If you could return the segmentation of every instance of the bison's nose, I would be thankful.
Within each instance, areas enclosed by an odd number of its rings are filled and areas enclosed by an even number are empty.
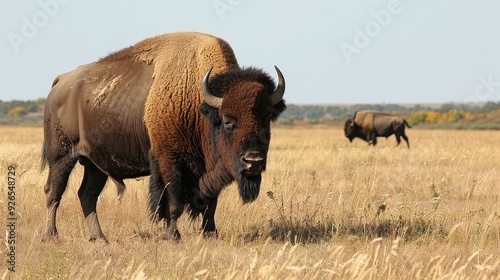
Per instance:
[[[262,164],[264,160],[264,158],[260,152],[256,151],[247,151],[241,158],[240,163],[243,170],[243,174],[246,176],[255,176],[259,175],[262,169]]]

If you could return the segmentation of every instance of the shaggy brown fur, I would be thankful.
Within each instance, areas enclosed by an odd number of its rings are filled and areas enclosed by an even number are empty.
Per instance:
[[[124,187],[123,179],[151,174],[150,189],[150,208],[157,218],[167,219],[167,237],[179,238],[175,222],[187,206],[193,214],[203,212],[203,230],[208,235],[216,233],[214,218],[218,195],[223,187],[236,179],[244,202],[252,201],[258,194],[260,186],[260,172],[265,170],[266,156],[270,138],[269,122],[276,119],[286,106],[279,94],[277,102],[269,97],[276,86],[268,75],[257,69],[240,69],[232,50],[226,42],[210,35],[193,32],[180,32],[153,37],[57,77],[46,101],[44,143],[42,153],[42,166],[48,163],[50,169],[45,189],[48,212],[47,226],[44,241],[57,236],[56,213],[70,173],[78,160],[86,169],[78,194],[90,232],[90,240],[105,239],[97,219],[96,200],[109,176],[121,191]],[[202,100],[201,86],[204,75],[213,66],[210,83],[214,96],[223,97],[222,106],[213,109]]]
[[[237,180],[243,202],[251,202],[258,195],[260,183],[260,174],[255,177],[242,176],[239,164],[246,151],[257,150],[260,157],[266,155],[270,136],[268,123],[272,117],[276,118],[285,108],[283,101],[273,108],[267,96],[274,92],[275,84],[269,77],[257,69],[240,69],[229,45],[218,38],[201,34],[178,34],[183,36],[175,39],[172,53],[164,52],[154,60],[156,77],[146,104],[145,121],[151,141],[151,161],[152,169],[152,177],[150,189],[150,209],[158,219],[167,219],[167,237],[179,238],[175,223],[186,205],[193,213],[208,212],[204,217],[203,226],[206,233],[211,234],[216,231],[213,216],[219,192],[232,181]],[[213,66],[213,78],[210,83],[215,95],[225,98],[221,108],[217,110],[206,106],[203,102],[200,87],[204,74]],[[228,125],[222,120],[224,116],[236,119],[238,129],[230,132],[225,131],[221,126]],[[176,48],[194,50],[189,52],[179,52]],[[179,72],[177,65],[186,65]],[[265,168],[265,157],[262,164],[262,172]]]
[[[165,35],[154,37],[149,40],[139,43],[140,47],[150,50],[146,53],[142,53],[139,57],[144,60],[154,64],[154,74],[155,80],[151,88],[146,104],[146,110],[144,118],[150,134],[158,136],[151,144],[152,153],[159,153],[165,142],[169,140],[169,135],[164,132],[179,124],[179,115],[183,118],[184,124],[200,117],[196,110],[189,110],[184,106],[177,106],[189,100],[187,105],[196,108],[201,104],[202,100],[200,86],[204,75],[210,67],[214,67],[213,74],[222,73],[234,68],[238,68],[237,61],[231,48],[225,41],[209,35],[198,33],[174,33],[169,35],[166,41]],[[162,121],[158,123],[159,116],[167,116]],[[181,52],[187,48],[190,52]],[[193,140],[186,136],[187,141]]]

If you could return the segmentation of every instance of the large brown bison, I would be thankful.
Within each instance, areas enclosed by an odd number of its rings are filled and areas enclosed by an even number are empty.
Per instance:
[[[401,141],[400,136],[406,141],[408,148],[410,147],[408,138],[405,134],[405,126],[411,128],[407,121],[396,116],[384,112],[369,110],[365,110],[363,111],[357,111],[351,119],[346,120],[344,127],[344,135],[352,142],[353,139],[357,137],[362,139],[375,146],[377,142],[377,137],[388,137],[393,134],[395,134],[398,147]]]
[[[150,175],[149,207],[155,219],[166,219],[166,238],[180,239],[176,222],[186,208],[193,216],[202,214],[202,230],[205,235],[217,235],[214,218],[218,195],[225,186],[236,180],[243,203],[252,202],[259,193],[262,171],[266,170],[266,160],[270,139],[270,122],[275,121],[286,107],[283,97],[285,86],[283,75],[276,67],[279,81],[277,87],[269,75],[256,68],[240,68],[232,50],[225,41],[209,35],[191,32],[179,32],[150,38],[58,77],[54,81],[46,102],[42,159],[43,166],[48,163],[49,173],[45,189],[48,211],[47,227],[43,240],[57,236],[56,214],[70,174],[77,161],[84,166],[84,176],[78,194],[90,233],[90,240],[106,239],[101,230],[96,213],[97,199],[109,177],[123,190],[123,179]]]

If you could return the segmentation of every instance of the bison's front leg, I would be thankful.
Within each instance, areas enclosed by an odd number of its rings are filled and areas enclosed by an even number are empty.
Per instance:
[[[210,198],[207,206],[204,212],[203,213],[203,223],[202,221],[203,235],[205,237],[217,237],[217,232],[214,218],[217,205],[217,197],[213,197],[215,198]]]
[[[184,209],[184,204],[182,198],[182,186],[180,178],[180,171],[178,171],[176,166],[175,157],[169,160],[168,158],[163,160],[160,166],[160,161],[151,155],[150,158],[150,169],[151,173],[150,182],[149,207],[154,219],[159,220],[166,219],[166,239],[180,240],[181,236],[177,228],[177,221]]]
[[[169,218],[171,219],[167,219],[166,228],[166,236],[165,236],[167,240],[180,240],[181,238],[180,232],[178,231],[177,226],[177,218]]]
[[[166,187],[168,195],[168,201],[169,217],[167,218],[166,237],[167,239],[180,240],[181,236],[177,228],[177,220],[182,214],[184,210],[185,204],[183,201],[182,192],[182,186],[180,180],[170,181]]]
[[[370,144],[374,146],[377,144],[377,138],[376,138],[377,136],[375,132],[367,132],[367,141],[370,146]]]

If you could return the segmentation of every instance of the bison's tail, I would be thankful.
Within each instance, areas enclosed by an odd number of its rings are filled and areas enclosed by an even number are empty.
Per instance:
[[[41,165],[41,170],[42,172],[45,168],[48,162],[48,158],[47,151],[45,147],[45,142],[42,147]]]
[[[50,130],[48,129],[50,126],[50,118],[47,118],[47,116],[44,112],[44,135],[42,148],[41,155],[41,171],[43,171],[47,165],[48,164],[50,165],[49,160],[50,152],[49,154],[50,148],[49,150],[50,138]]]
[[[405,124],[408,128],[412,128],[406,120],[403,120]]]

